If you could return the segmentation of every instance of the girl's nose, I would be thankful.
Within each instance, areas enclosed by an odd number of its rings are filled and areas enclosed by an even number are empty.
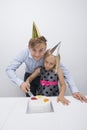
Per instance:
[[[49,64],[47,64],[47,67],[49,67]]]

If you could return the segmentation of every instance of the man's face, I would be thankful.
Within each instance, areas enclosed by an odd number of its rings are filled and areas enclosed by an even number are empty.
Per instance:
[[[56,64],[56,60],[54,56],[50,55],[51,56],[46,57],[44,61],[44,66],[47,72],[48,71],[50,70],[53,69]]]
[[[33,48],[30,47],[30,51],[33,58],[37,61],[39,60],[43,57],[46,50],[46,45],[42,43],[38,45],[37,45]]]

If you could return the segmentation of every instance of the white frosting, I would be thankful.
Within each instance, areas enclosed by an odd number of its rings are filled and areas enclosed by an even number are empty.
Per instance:
[[[49,112],[53,111],[51,109],[51,103],[49,99],[49,98],[43,96],[39,98],[38,97],[37,95],[36,97],[37,99],[36,100],[32,100],[32,98],[29,99],[29,113],[38,113]],[[44,102],[45,99],[47,99],[49,100]]]

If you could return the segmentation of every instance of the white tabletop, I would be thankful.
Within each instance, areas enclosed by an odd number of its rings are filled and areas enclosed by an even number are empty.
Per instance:
[[[27,104],[29,99],[25,97],[26,98],[0,98],[0,130],[35,130],[70,130],[87,130],[87,103],[82,103],[79,101],[70,96],[67,96],[65,97],[71,101],[70,105],[66,106],[62,105],[61,103],[57,103],[56,101],[56,97],[51,97],[52,102],[53,104],[54,112],[46,113],[41,113],[27,114],[26,112],[27,108]]]

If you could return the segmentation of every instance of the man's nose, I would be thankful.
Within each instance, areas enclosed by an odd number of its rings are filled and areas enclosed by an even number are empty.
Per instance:
[[[39,56],[40,55],[39,52],[36,52],[35,56]]]

